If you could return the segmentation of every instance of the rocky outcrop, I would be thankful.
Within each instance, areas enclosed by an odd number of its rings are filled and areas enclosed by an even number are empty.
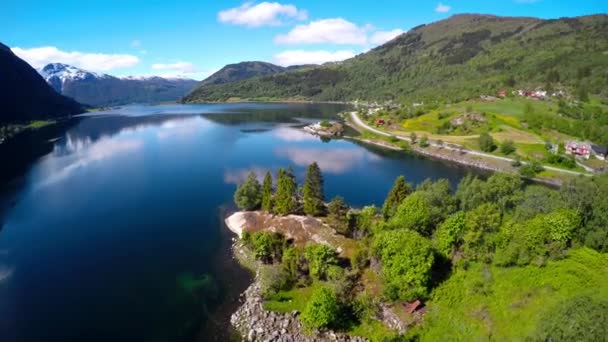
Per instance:
[[[256,280],[242,295],[242,304],[239,308],[231,317],[231,323],[241,334],[244,340],[251,341],[305,342],[314,341],[349,341],[358,342],[369,341],[361,337],[355,337],[344,334],[331,331],[317,331],[307,334],[299,320],[299,313],[296,311],[289,313],[277,313],[264,310],[263,305],[263,299],[260,286]]]

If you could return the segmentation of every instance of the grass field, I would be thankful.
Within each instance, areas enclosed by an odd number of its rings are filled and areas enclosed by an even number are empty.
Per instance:
[[[534,332],[540,317],[562,302],[586,291],[593,296],[608,298],[608,255],[585,248],[571,251],[571,255],[567,259],[548,263],[545,267],[529,266],[525,267],[503,268],[479,264],[472,265],[466,270],[458,270],[448,280],[432,292],[432,299],[427,304],[429,309],[423,325],[411,333],[420,335],[422,341],[479,341],[483,340],[512,341],[523,340]]]

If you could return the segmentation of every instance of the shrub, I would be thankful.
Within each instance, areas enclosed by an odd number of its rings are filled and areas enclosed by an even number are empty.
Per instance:
[[[520,174],[525,177],[532,178],[536,176],[536,175],[544,170],[544,167],[537,161],[532,161],[520,167]]]
[[[323,287],[315,291],[312,295],[301,316],[301,321],[308,330],[330,327],[337,322],[340,313],[340,309],[336,294],[332,289]]]
[[[305,250],[305,257],[308,262],[311,276],[317,279],[326,279],[328,270],[331,265],[337,265],[338,261],[337,257],[337,253],[330,247],[325,245],[319,244],[313,244],[307,246]]]
[[[511,140],[505,140],[502,144],[501,143],[500,150],[503,154],[508,155],[513,153],[517,150],[516,149],[514,142]]]
[[[489,133],[485,132],[484,132],[482,133],[481,133],[478,139],[478,143],[481,150],[485,152],[491,152],[495,150],[496,148],[494,141],[492,137]]]
[[[421,137],[420,142],[421,143],[419,143],[421,147],[427,147],[429,146],[428,137],[425,135]]]

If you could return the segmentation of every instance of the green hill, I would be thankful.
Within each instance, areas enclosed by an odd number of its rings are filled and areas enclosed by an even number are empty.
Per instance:
[[[548,87],[564,89],[572,93],[581,89],[608,99],[608,15],[600,15],[550,20],[465,14],[427,25],[419,26],[383,45],[349,60],[339,63],[332,63],[317,67],[263,76],[221,85],[201,85],[185,98],[183,102],[225,101],[231,99],[295,99],[324,101],[381,100],[393,100],[401,102],[431,100],[456,101],[505,88]]]

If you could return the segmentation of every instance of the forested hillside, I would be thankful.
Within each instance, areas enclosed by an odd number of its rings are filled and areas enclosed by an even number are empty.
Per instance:
[[[442,21],[417,27],[385,44],[345,62],[330,64],[314,68],[264,76],[222,85],[202,85],[185,98],[185,102],[224,101],[231,99],[300,99],[325,101],[380,100],[393,100],[401,102],[437,100],[443,102],[453,102],[503,89],[510,89],[542,87],[567,90],[572,93],[579,91],[600,95],[605,101],[608,96],[608,15],[599,15],[551,20],[466,14],[454,16]]]

